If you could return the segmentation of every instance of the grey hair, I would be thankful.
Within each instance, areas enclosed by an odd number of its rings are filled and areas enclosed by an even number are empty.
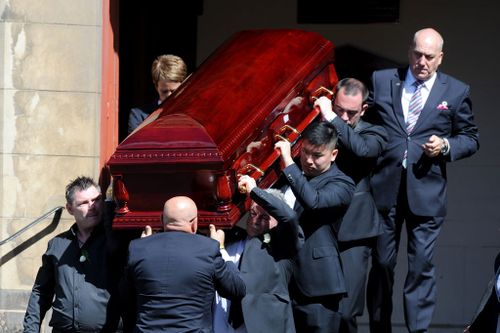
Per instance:
[[[269,189],[265,189],[264,191],[274,196],[282,201],[285,201],[285,198],[284,193],[277,189],[273,188],[267,188]]]

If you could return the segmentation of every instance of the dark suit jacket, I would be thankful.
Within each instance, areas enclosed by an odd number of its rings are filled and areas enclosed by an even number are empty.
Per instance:
[[[335,164],[347,175],[353,179],[356,184],[356,189],[351,202],[342,220],[338,233],[338,241],[350,241],[377,236],[381,231],[379,217],[377,209],[371,193],[369,178],[378,158],[385,147],[387,140],[387,133],[383,127],[371,124],[362,120],[360,120],[356,126],[352,128],[338,116],[332,121],[338,132],[338,142],[339,152]]]
[[[322,174],[310,179],[306,178],[296,164],[292,164],[282,171],[296,198],[294,209],[300,217],[299,220],[305,236],[305,242],[298,254],[294,271],[294,280],[301,293],[308,297],[325,296],[346,293],[346,288],[339,257],[336,235],[334,226],[342,217],[351,201],[355,186],[353,181],[338,169],[335,164]]]
[[[135,332],[212,332],[212,317],[211,306],[215,296],[215,289],[222,296],[229,299],[242,298],[245,293],[245,285],[233,263],[225,263],[220,254],[218,241],[200,235],[170,231],[155,234],[145,238],[133,240],[129,247],[129,256],[126,269],[123,286],[128,292],[134,294],[137,310]]]
[[[402,173],[402,161],[405,150],[408,150],[407,163],[407,192],[409,208],[413,214],[424,216],[445,216],[447,196],[446,191],[446,162],[453,161],[470,156],[477,151],[479,147],[477,126],[473,123],[473,116],[469,91],[469,86],[448,75],[438,72],[437,77],[425,105],[411,134],[407,134],[401,103],[401,99],[407,68],[383,70],[374,72],[372,77],[373,89],[373,106],[377,112],[380,121],[387,131],[389,136],[389,141],[385,150],[380,157],[371,182],[375,201],[379,210],[388,210],[395,204]],[[451,149],[447,157],[440,154],[433,158],[427,157],[423,152],[421,145],[428,141],[431,135],[448,138]]]
[[[470,333],[497,333],[497,323],[500,312],[500,303],[496,294],[495,283],[496,285],[497,278],[500,274],[500,253],[495,260],[495,268],[496,272],[489,282],[486,290],[480,302],[469,329]]]
[[[293,259],[303,242],[303,236],[298,223],[298,216],[286,203],[261,189],[255,188],[251,193],[251,198],[271,215],[277,219],[278,225],[269,231],[270,239],[267,243],[263,241],[263,236],[247,239],[240,263],[240,270],[242,278],[246,283],[247,292],[242,301],[242,310],[247,333],[270,332],[294,333],[295,329],[291,304],[288,289],[293,267]]]
[[[129,113],[128,126],[128,134],[132,133],[148,116],[160,107],[157,99],[155,101],[146,105],[142,107],[136,107],[131,109]]]

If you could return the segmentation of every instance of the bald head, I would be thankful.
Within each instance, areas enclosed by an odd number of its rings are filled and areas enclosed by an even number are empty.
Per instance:
[[[187,196],[178,196],[170,199],[165,202],[162,216],[162,220],[165,231],[182,231],[190,233],[195,233],[197,229],[197,208],[195,202]]]
[[[425,28],[416,32],[413,37],[412,46],[414,46],[418,43],[425,43],[433,45],[437,50],[442,51],[443,47],[444,41],[441,35],[437,31],[432,28]]]
[[[431,28],[426,28],[421,30],[420,30],[415,33],[409,49],[409,61],[410,69],[415,79],[425,81],[431,78],[436,72],[441,64],[443,56],[443,39],[437,31]]]

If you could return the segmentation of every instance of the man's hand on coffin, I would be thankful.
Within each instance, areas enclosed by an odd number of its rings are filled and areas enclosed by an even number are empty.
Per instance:
[[[212,224],[210,224],[209,227],[209,232],[210,238],[211,238],[218,241],[220,245],[220,249],[224,249],[225,243],[225,235],[224,231],[220,229],[218,230],[216,230],[215,226]]]
[[[147,237],[152,235],[153,233],[151,226],[147,225],[144,229],[141,234],[141,238]]]
[[[332,108],[332,102],[329,98],[325,96],[321,96],[321,97],[317,99],[314,103],[315,108],[317,106],[320,108],[322,119],[327,121],[331,121],[337,116],[334,112]]]
[[[238,187],[241,193],[246,193],[248,196],[252,190],[252,189],[256,187],[256,180],[251,177],[247,175],[242,175],[238,180]]]
[[[275,143],[275,147],[278,151],[280,153],[281,159],[284,165],[284,167],[288,167],[289,165],[294,164],[293,157],[292,159],[291,152],[291,143],[285,140],[281,140]]]

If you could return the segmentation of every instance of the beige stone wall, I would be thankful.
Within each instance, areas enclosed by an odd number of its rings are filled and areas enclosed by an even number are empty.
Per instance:
[[[64,204],[64,186],[72,179],[82,174],[98,177],[101,52],[101,38],[102,2],[95,0],[0,0],[0,235],[0,239],[5,239],[53,207]],[[51,221],[51,217],[26,234],[0,247],[0,331],[5,331],[5,327],[18,327],[14,320],[5,320],[9,318],[19,318],[25,307],[25,298],[32,286],[41,255],[45,250],[49,239],[69,226],[73,220],[64,212],[58,229],[47,234],[47,227]]]

